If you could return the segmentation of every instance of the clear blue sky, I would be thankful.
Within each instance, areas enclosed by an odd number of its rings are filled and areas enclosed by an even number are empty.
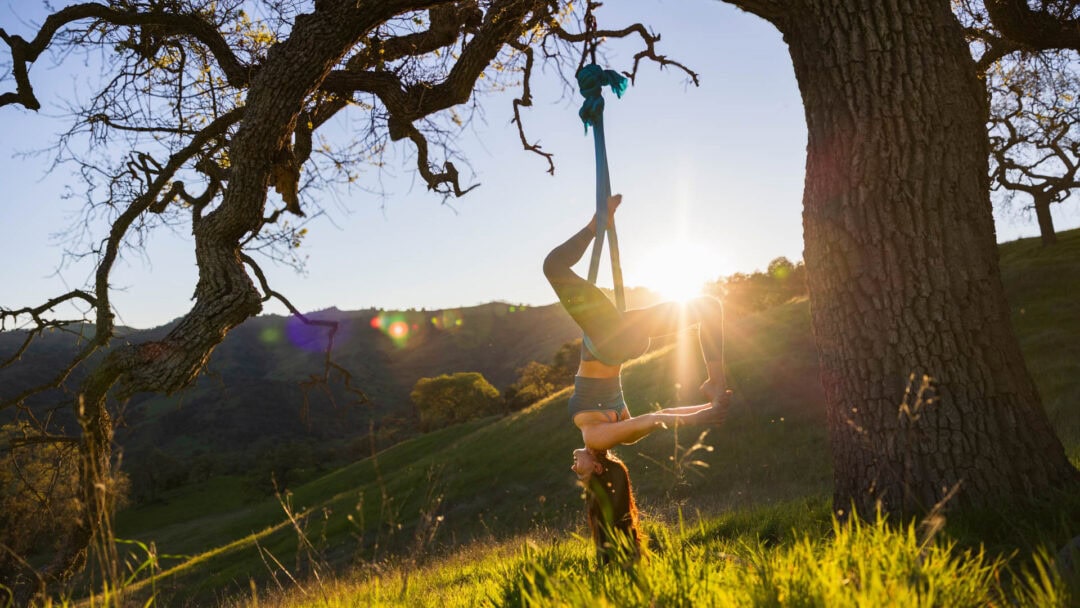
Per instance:
[[[636,85],[620,100],[608,100],[606,115],[613,189],[626,197],[617,219],[626,284],[668,287],[676,279],[711,279],[734,272],[761,269],[774,257],[802,258],[801,202],[806,136],[802,107],[787,51],[778,32],[764,21],[715,0],[617,0],[601,9],[601,25],[611,28],[639,20],[664,35],[658,50],[686,63],[701,74],[701,87],[687,87],[682,73],[643,65]],[[540,271],[545,253],[588,221],[593,205],[593,149],[576,114],[580,96],[565,98],[555,78],[538,76],[534,81],[535,107],[524,114],[528,135],[556,155],[556,176],[546,175],[544,160],[522,150],[510,118],[513,90],[482,99],[487,119],[468,128],[459,139],[476,175],[461,167],[466,183],[481,182],[481,187],[447,207],[413,177],[410,143],[397,144],[382,185],[389,192],[385,200],[358,190],[327,202],[328,216],[314,221],[301,251],[308,256],[307,274],[299,275],[288,268],[264,265],[273,285],[305,312],[325,308],[449,308],[499,300],[540,306],[555,300]],[[64,188],[80,186],[68,167],[49,172],[44,158],[16,158],[15,153],[48,146],[61,128],[59,94],[72,100],[89,94],[76,72],[84,67],[75,56],[57,71],[48,57],[36,64],[31,75],[46,106],[38,113],[11,107],[0,109],[0,224],[3,228],[0,305],[11,308],[38,304],[71,287],[83,286],[93,270],[80,264],[54,275],[65,242],[54,237],[78,210],[79,199],[64,200]],[[186,312],[197,277],[186,230],[154,235],[143,256],[130,254],[114,273],[114,303],[122,323],[137,327],[157,326]],[[43,14],[37,2],[0,4],[0,27],[27,36]],[[999,241],[1038,234],[1034,219],[998,212]],[[1076,205],[1054,205],[1059,230],[1080,225]],[[629,54],[612,57],[611,68],[627,69]],[[380,177],[369,169],[363,175],[373,185]],[[273,303],[266,312],[284,312]],[[0,89],[11,90],[10,79]]]

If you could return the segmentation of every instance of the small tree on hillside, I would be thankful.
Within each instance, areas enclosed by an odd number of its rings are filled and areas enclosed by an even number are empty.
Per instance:
[[[508,409],[515,410],[523,408],[553,393],[559,386],[557,379],[558,374],[553,367],[536,361],[532,361],[517,370],[517,380],[505,390],[504,396]]]
[[[806,295],[806,281],[805,266],[802,262],[794,263],[785,257],[779,257],[772,260],[764,272],[758,271],[750,274],[740,273],[733,274],[714,285],[711,291],[718,295],[722,293],[731,314],[736,315],[756,312],[788,302],[793,298]]]
[[[103,492],[113,464],[113,396],[122,400],[139,392],[172,393],[191,384],[226,335],[276,297],[299,314],[269,283],[256,258],[303,264],[295,252],[307,233],[304,223],[322,212],[320,191],[361,185],[363,166],[383,167],[385,154],[411,151],[421,183],[441,197],[461,196],[473,188],[451,161],[460,159],[454,144],[476,106],[476,94],[496,94],[511,87],[520,93],[511,103],[523,147],[540,155],[552,173],[551,155],[525,137],[519,108],[532,106],[531,77],[537,60],[570,81],[585,56],[579,44],[603,38],[633,37],[642,43],[628,71],[632,79],[643,59],[683,68],[655,51],[659,37],[639,23],[619,30],[586,29],[583,13],[567,0],[464,0],[449,2],[362,0],[327,0],[250,3],[242,0],[113,0],[75,4],[55,10],[36,28],[13,24],[19,31],[0,27],[0,109],[8,121],[25,120],[42,106],[70,121],[56,146],[56,163],[71,163],[83,180],[71,187],[86,203],[63,250],[95,264],[89,283],[42,303],[0,309],[0,329],[13,324],[30,330],[20,352],[0,362],[0,367],[17,364],[30,342],[47,330],[86,320],[93,328],[79,352],[43,385],[1,398],[0,410],[23,405],[28,397],[63,385],[77,371],[85,371],[69,403],[80,424],[71,429],[39,428],[39,440],[55,439],[78,446],[81,515],[46,570],[49,580],[66,580],[85,565],[90,539],[106,528]],[[192,287],[191,308],[157,339],[136,345],[118,342],[113,298],[116,262],[161,231],[189,234],[199,277]],[[79,56],[94,57],[79,79],[86,82],[80,101],[50,106],[37,82],[48,67],[37,63],[42,55],[64,60]],[[348,374],[328,361],[327,373]],[[342,134],[344,124],[359,127]]]
[[[425,432],[501,412],[502,408],[499,391],[478,372],[461,372],[432,378],[422,378],[416,382],[410,396],[419,413],[421,430]]]
[[[20,422],[0,427],[0,476],[0,581],[10,582],[34,576],[26,570],[26,562],[19,558],[52,549],[76,524],[79,514],[77,478],[77,451],[71,443],[45,442],[37,440],[38,433],[29,423]],[[127,480],[122,475],[113,477],[109,482],[117,501],[123,500],[126,494]],[[4,604],[5,594],[0,586],[0,604]]]
[[[1073,51],[1020,43],[1003,34],[1002,29],[1009,31],[1041,21],[1042,39],[1050,42],[1054,19],[1049,9],[1054,8],[1062,15],[1076,16],[1078,3],[1059,3],[1056,7],[1042,6],[1038,12],[1025,13],[1008,7],[1002,1],[960,0],[953,5],[963,25],[989,96],[990,174],[996,202],[1007,206],[1022,201],[1024,211],[1034,210],[1044,247],[1057,242],[1050,205],[1063,202],[1080,184],[1080,73]],[[992,20],[987,5],[997,14],[997,21]]]
[[[991,173],[995,190],[1003,194],[1003,201],[1012,202],[1018,192],[1031,202],[1025,209],[1033,209],[1039,226],[1042,244],[1047,247],[1057,242],[1050,205],[1065,201],[1080,185],[1080,106],[1077,102],[1080,97],[1080,74],[1076,70],[1074,61],[1061,54],[1056,54],[1000,67],[987,77],[992,97],[991,134]]]
[[[581,356],[582,340],[579,338],[563,344],[554,355],[552,367],[554,376],[553,381],[559,386],[566,386],[573,384],[575,375],[580,364]]]

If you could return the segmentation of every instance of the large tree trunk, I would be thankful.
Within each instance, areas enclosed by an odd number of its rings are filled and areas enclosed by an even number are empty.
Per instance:
[[[304,103],[331,70],[364,33],[402,9],[393,1],[365,7],[352,2],[339,2],[316,14],[299,16],[289,39],[273,47],[247,92],[244,119],[230,146],[231,176],[220,205],[194,224],[195,251],[199,274],[192,308],[161,341],[120,347],[110,352],[85,380],[74,406],[84,434],[80,443],[80,488],[83,516],[55,556],[47,575],[65,581],[85,566],[89,547],[96,535],[108,534],[109,485],[102,482],[111,476],[112,421],[107,408],[107,397],[114,388],[121,399],[141,391],[171,393],[189,385],[230,330],[261,311],[261,298],[240,258],[240,240],[247,234],[261,229],[271,170],[278,153],[289,141]],[[111,324],[111,311],[104,309],[102,323]],[[112,539],[101,537],[100,542],[108,544]]]
[[[891,3],[823,0],[790,3],[733,1],[775,23],[786,36],[804,102],[808,131],[807,167],[804,198],[805,256],[814,330],[820,353],[834,461],[836,509],[871,513],[879,503],[886,511],[922,511],[933,507],[956,486],[960,504],[985,506],[1077,482],[1078,477],[1050,426],[1012,330],[1000,276],[989,194],[986,94],[948,4],[943,0],[898,0]],[[930,384],[917,400],[925,376]]]
[[[1048,196],[1035,195],[1034,198],[1034,207],[1040,231],[1041,242],[1044,247],[1054,245],[1057,241],[1056,233],[1050,209],[1052,199]]]

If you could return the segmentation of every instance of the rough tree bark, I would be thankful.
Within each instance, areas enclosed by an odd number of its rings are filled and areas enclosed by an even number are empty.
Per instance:
[[[805,258],[814,331],[819,349],[834,464],[836,510],[871,514],[879,503],[887,512],[918,512],[930,509],[957,488],[957,503],[972,506],[996,504],[1076,483],[1078,479],[1048,421],[1014,335],[1000,277],[989,193],[986,93],[948,3],[942,0],[899,0],[893,3],[813,0],[782,2],[731,1],[777,25],[788,44],[805,107],[808,132],[807,167],[804,197]]]
[[[83,502],[87,512],[74,535],[68,540],[69,550],[59,552],[49,574],[64,580],[84,566],[88,541],[101,526],[107,504],[99,480],[107,478],[110,466],[112,427],[106,405],[106,396],[117,381],[122,382],[121,396],[140,391],[172,392],[186,386],[201,370],[214,349],[231,329],[261,311],[261,297],[241,261],[239,242],[245,234],[260,229],[275,155],[289,141],[305,101],[333,68],[369,29],[403,9],[394,2],[381,2],[362,10],[343,2],[316,13],[300,16],[289,39],[274,48],[252,81],[246,97],[245,115],[231,147],[232,175],[221,206],[194,223],[195,250],[199,273],[194,306],[162,341],[117,349],[84,381],[76,407],[84,433],[81,471]],[[107,309],[98,314],[111,315]]]

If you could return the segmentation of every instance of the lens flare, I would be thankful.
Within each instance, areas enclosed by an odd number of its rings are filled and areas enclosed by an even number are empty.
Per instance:
[[[283,333],[280,327],[274,326],[265,327],[260,333],[259,336],[260,341],[268,345],[276,344],[282,341]]]
[[[293,315],[286,321],[285,333],[290,343],[303,350],[311,352],[323,351],[327,348],[329,333],[326,327],[317,325],[311,325],[304,322],[300,317]]]
[[[371,319],[369,323],[370,327],[385,334],[397,347],[404,347],[407,343],[411,334],[419,334],[420,324],[414,321],[416,314],[388,312],[379,314]]]
[[[403,321],[396,321],[391,323],[387,331],[388,335],[395,340],[405,339],[409,332],[409,325]]]
[[[432,317],[432,325],[441,330],[454,330],[463,324],[460,312],[453,310],[447,310],[437,317]]]

